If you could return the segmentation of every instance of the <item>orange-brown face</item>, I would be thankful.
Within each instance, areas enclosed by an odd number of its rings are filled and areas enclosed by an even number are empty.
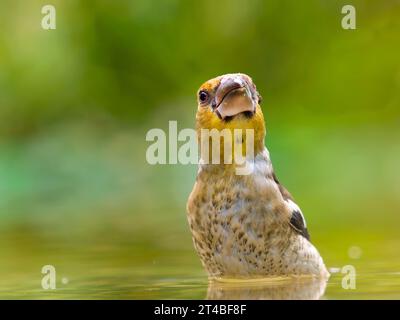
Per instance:
[[[203,129],[215,129],[219,130],[228,129],[254,129],[255,141],[263,145],[264,143],[265,129],[264,119],[260,105],[261,98],[251,78],[245,74],[237,73],[235,74],[226,74],[209,80],[202,85],[198,91],[198,108],[196,118],[198,130]]]

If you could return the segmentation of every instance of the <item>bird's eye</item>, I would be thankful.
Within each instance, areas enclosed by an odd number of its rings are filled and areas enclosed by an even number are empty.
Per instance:
[[[205,91],[200,91],[199,94],[199,100],[201,103],[205,103],[207,102],[209,98],[209,94]]]

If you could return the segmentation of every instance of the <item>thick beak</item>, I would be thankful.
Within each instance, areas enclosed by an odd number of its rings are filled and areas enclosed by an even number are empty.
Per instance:
[[[219,86],[216,92],[215,99],[212,105],[213,110],[221,119],[225,119],[227,117],[231,117],[243,112],[248,112],[255,113],[257,103],[255,89],[249,84],[247,79],[240,74],[235,74],[233,75],[227,75],[222,78]]]

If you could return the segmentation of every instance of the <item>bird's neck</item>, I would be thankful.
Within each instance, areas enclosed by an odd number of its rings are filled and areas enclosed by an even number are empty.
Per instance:
[[[207,179],[207,176],[213,177],[224,176],[242,176],[257,175],[272,176],[273,171],[272,164],[270,158],[268,149],[264,146],[263,146],[262,150],[258,151],[254,156],[248,156],[241,159],[241,161],[226,164],[222,162],[220,163],[213,163],[209,161],[205,161],[205,159],[201,158],[199,164],[199,170],[198,175],[201,175]]]
[[[202,163],[211,164],[220,164],[225,165],[241,163],[245,159],[250,160],[254,159],[266,149],[264,143],[265,132],[255,131],[253,128],[245,129],[225,128],[221,130],[215,129],[198,129],[197,132],[200,155]]]

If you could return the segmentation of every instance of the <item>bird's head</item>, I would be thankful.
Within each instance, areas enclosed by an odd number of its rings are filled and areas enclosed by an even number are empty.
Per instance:
[[[255,154],[263,150],[265,133],[266,132],[263,114],[260,106],[261,98],[257,90],[255,85],[250,77],[241,73],[227,74],[208,80],[202,85],[198,91],[198,108],[196,118],[198,134],[201,129],[207,129],[209,130],[216,129],[220,131],[226,129],[233,131],[235,129],[242,129],[244,133],[248,129],[252,129],[254,133],[254,148]]]

